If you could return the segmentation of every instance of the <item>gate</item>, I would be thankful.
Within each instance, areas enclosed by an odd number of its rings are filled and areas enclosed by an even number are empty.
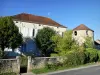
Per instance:
[[[27,73],[27,68],[28,60],[26,56],[20,56],[20,73]]]

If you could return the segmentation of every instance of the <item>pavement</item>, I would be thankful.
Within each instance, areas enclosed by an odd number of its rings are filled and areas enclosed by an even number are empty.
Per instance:
[[[34,74],[30,72],[31,73],[20,74],[23,75],[100,75],[100,64],[95,64],[97,65],[83,66],[85,67],[76,68],[65,70],[64,70],[53,72],[42,74]]]
[[[58,73],[56,72],[57,73],[47,74],[48,75],[100,75],[100,64],[99,66],[95,66],[84,68],[76,69],[67,71],[59,72]]]
[[[28,73],[22,73],[18,75],[36,75],[31,72]]]

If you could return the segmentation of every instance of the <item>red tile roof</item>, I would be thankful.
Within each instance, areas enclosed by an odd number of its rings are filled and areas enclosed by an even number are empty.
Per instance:
[[[20,13],[22,14],[19,14],[12,16],[14,20],[19,20],[28,22],[32,22],[42,24],[53,26],[66,28],[66,27],[56,22],[51,19],[46,17],[38,16],[30,14],[24,13]]]
[[[83,24],[80,24],[80,25],[73,29],[74,30],[89,30],[94,31]]]

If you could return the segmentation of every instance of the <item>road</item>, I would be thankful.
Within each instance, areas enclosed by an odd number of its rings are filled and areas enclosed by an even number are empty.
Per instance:
[[[58,73],[50,74],[47,75],[100,75],[100,66],[94,66],[96,67],[91,67],[77,70],[74,70],[62,72]]]

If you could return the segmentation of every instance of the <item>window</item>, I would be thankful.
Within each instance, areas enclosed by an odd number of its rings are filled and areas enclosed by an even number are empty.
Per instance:
[[[86,35],[88,35],[88,29],[86,32]]]
[[[18,23],[18,21],[15,22]]]
[[[38,31],[39,33],[40,29],[38,29]]]
[[[33,37],[35,33],[35,29],[33,29]]]
[[[77,36],[77,31],[76,32],[75,30],[74,35]]]
[[[63,38],[64,34],[62,31],[62,36]]]
[[[58,34],[59,34],[59,31],[55,32]]]

